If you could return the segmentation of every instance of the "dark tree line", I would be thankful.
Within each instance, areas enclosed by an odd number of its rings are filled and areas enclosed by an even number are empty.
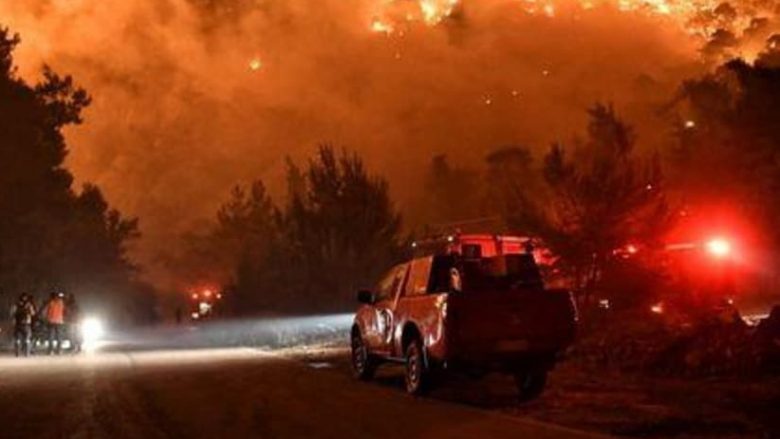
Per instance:
[[[695,126],[678,126],[677,141],[672,156],[677,186],[688,203],[729,201],[739,207],[746,216],[758,222],[764,238],[770,242],[773,249],[780,249],[780,232],[777,226],[780,213],[777,197],[780,190],[780,93],[780,65],[766,65],[761,57],[754,66],[740,60],[730,61],[713,73],[684,83],[675,102],[676,106],[688,112]]]
[[[86,91],[76,86],[70,76],[61,76],[46,67],[43,72],[43,78],[38,84],[29,84],[18,76],[13,61],[13,52],[19,41],[19,37],[0,27],[0,289],[1,299],[7,306],[20,292],[29,292],[41,297],[55,289],[76,293],[88,301],[131,311],[129,317],[148,315],[152,299],[150,289],[134,281],[135,268],[126,256],[126,244],[139,235],[137,220],[126,218],[110,207],[97,186],[86,184],[79,190],[73,189],[73,176],[64,166],[67,148],[62,131],[67,126],[80,124],[82,111],[90,104],[90,98]]]
[[[669,211],[665,197],[659,157],[655,155],[646,156],[635,151],[636,137],[632,128],[619,118],[611,106],[597,104],[588,110],[589,120],[585,137],[569,146],[554,143],[538,161],[527,147],[507,146],[488,154],[481,169],[458,170],[460,185],[450,185],[447,180],[454,174],[441,156],[431,162],[428,180],[438,182],[437,191],[428,191],[424,197],[433,199],[420,204],[435,206],[443,202],[452,209],[450,221],[474,217],[489,220],[475,226],[474,230],[516,233],[533,238],[555,255],[555,263],[549,268],[557,279],[563,279],[587,301],[597,289],[617,271],[625,269],[625,259],[618,250],[628,245],[652,246],[669,223]]]
[[[495,218],[491,225],[477,224],[479,231],[506,231],[539,238],[558,258],[554,269],[572,281],[572,285],[587,298],[622,260],[613,251],[632,242],[651,245],[669,220],[658,155],[644,156],[635,151],[635,135],[610,106],[598,105],[589,110],[590,120],[586,138],[568,147],[555,143],[538,163],[527,148],[508,146],[489,154],[482,169],[452,167],[444,156],[434,157],[423,186],[418,236],[452,228],[446,223],[477,218]],[[353,306],[355,289],[373,284],[378,276],[404,253],[400,216],[392,205],[385,180],[368,175],[357,155],[337,152],[325,145],[303,169],[288,161],[286,203],[277,206],[269,197],[262,182],[236,187],[218,212],[213,226],[206,232],[190,237],[191,255],[199,255],[202,267],[222,267],[232,288],[231,294],[235,312],[328,310]]]
[[[753,65],[734,60],[712,74],[685,82],[668,109],[670,132],[668,149],[640,152],[633,128],[618,116],[612,106],[597,104],[588,110],[589,121],[584,135],[567,145],[556,143],[537,158],[527,146],[504,146],[486,156],[482,167],[452,165],[444,155],[432,158],[413,216],[417,221],[406,226],[420,235],[455,229],[515,233],[534,237],[556,256],[550,270],[578,293],[585,304],[597,295],[620,307],[654,302],[668,285],[663,262],[664,236],[675,225],[679,212],[721,200],[746,213],[766,237],[772,251],[780,247],[775,196],[780,186],[780,132],[776,121],[780,111],[780,70],[760,63]],[[288,196],[282,207],[271,202],[261,182],[236,190],[219,211],[215,228],[210,233],[206,253],[228,255],[224,262],[235,283],[236,302],[244,309],[321,309],[350,303],[355,288],[369,284],[403,252],[399,214],[394,210],[384,180],[368,176],[359,158],[324,147],[304,169],[288,164]],[[487,220],[462,229],[457,223],[474,218]],[[625,257],[630,248],[643,250],[637,256]]]
[[[331,146],[323,145],[305,167],[299,167],[288,161],[287,177],[288,189],[285,203],[277,205],[270,199],[262,182],[258,180],[247,187],[237,186],[219,210],[213,226],[207,231],[190,240],[193,253],[201,255],[203,265],[216,264],[224,267],[229,283],[229,302],[235,314],[249,314],[261,312],[320,312],[348,309],[353,306],[356,289],[372,285],[378,275],[397,260],[402,250],[400,216],[390,200],[387,183],[384,179],[370,175],[358,157],[345,151],[338,154]]]
[[[730,61],[711,73],[684,82],[665,110],[669,120],[669,141],[663,150],[638,152],[634,130],[616,114],[612,107],[599,104],[590,109],[586,136],[570,145],[553,144],[542,157],[534,157],[529,148],[518,146],[503,147],[488,155],[482,168],[459,169],[448,164],[445,157],[436,157],[429,166],[428,181],[440,182],[420,205],[449,206],[449,221],[471,217],[500,219],[492,228],[538,237],[557,257],[553,267],[586,302],[595,293],[626,305],[656,301],[661,290],[670,288],[665,268],[662,240],[685,213],[709,206],[724,206],[748,221],[757,237],[755,250],[769,256],[761,261],[763,273],[771,273],[780,247],[780,234],[777,227],[780,209],[776,200],[780,187],[780,69],[777,44],[769,46],[753,65],[740,60]],[[643,250],[637,256],[626,258],[628,248]],[[457,201],[462,201],[461,218],[457,218]],[[458,184],[448,184],[448,178],[456,178]]]
[[[636,138],[632,128],[618,117],[611,106],[597,105],[588,110],[590,118],[585,139],[569,149],[560,144],[553,144],[544,157],[540,168],[544,190],[528,190],[524,187],[516,187],[513,194],[515,208],[504,213],[514,229],[525,230],[538,237],[560,258],[558,265],[573,281],[573,289],[583,293],[585,303],[605,276],[605,271],[624,261],[619,251],[629,245],[651,247],[669,222],[667,203],[663,191],[663,183],[658,156],[644,157],[638,154],[635,147]]]

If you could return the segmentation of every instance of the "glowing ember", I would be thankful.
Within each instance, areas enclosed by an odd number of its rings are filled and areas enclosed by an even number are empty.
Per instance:
[[[389,34],[393,32],[393,28],[390,24],[386,23],[376,17],[371,24],[371,30],[378,33],[382,33]]]
[[[256,57],[249,61],[249,69],[252,71],[256,71],[260,70],[263,66],[263,65],[262,61],[258,58]]]

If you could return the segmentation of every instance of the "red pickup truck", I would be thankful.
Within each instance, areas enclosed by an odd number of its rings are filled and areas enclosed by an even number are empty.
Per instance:
[[[442,245],[420,248],[420,256],[392,268],[372,291],[364,290],[358,293],[359,308],[351,331],[352,364],[356,378],[370,380],[379,364],[390,362],[405,363],[405,384],[407,392],[418,395],[429,389],[433,376],[448,371],[462,371],[473,377],[496,371],[515,375],[521,400],[537,397],[545,387],[547,372],[552,368],[562,351],[573,341],[577,318],[576,309],[569,290],[545,289],[531,249],[522,238],[486,235],[449,236]]]

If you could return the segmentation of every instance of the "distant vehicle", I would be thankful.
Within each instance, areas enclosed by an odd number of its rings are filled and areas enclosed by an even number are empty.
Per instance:
[[[223,294],[210,288],[206,288],[201,291],[195,291],[191,293],[191,308],[190,317],[193,322],[203,321],[214,318],[220,314],[220,304],[223,298]]]
[[[351,332],[352,365],[356,378],[370,380],[379,364],[390,362],[405,363],[405,388],[410,394],[421,394],[430,388],[432,377],[450,371],[461,372],[477,377],[495,371],[514,375],[522,401],[534,398],[544,390],[548,371],[553,367],[561,353],[574,339],[577,315],[570,291],[545,288],[531,248],[525,238],[485,235],[461,235],[415,245],[421,255],[391,269],[374,290],[358,292],[359,307]]]

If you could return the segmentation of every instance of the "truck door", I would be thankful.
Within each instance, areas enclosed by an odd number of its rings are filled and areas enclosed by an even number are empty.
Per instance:
[[[434,308],[436,304],[436,297],[429,295],[429,280],[432,256],[412,260],[409,264],[409,270],[405,284],[393,306],[392,312],[394,333],[386,339],[388,345],[385,349],[389,350],[392,356],[401,357],[403,353],[401,342],[402,326],[411,323],[418,327],[425,339],[426,344],[433,339],[429,334],[437,333],[438,315],[439,310]]]
[[[398,296],[405,286],[408,274],[408,264],[401,264],[393,269],[380,285],[373,307],[373,315],[371,319],[367,340],[372,351],[382,354],[389,355],[391,345],[393,328],[395,323],[394,314],[394,309]]]

